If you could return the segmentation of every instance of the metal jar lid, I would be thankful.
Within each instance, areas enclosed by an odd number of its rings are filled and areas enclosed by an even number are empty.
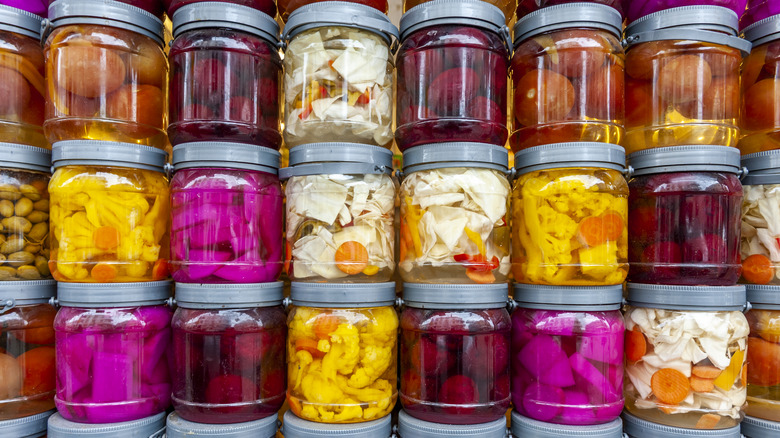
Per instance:
[[[406,38],[412,33],[427,27],[443,25],[463,25],[477,27],[498,33],[505,39],[506,44],[510,47],[509,31],[505,24],[506,18],[503,12],[495,5],[478,0],[433,0],[415,6],[402,15],[400,22],[400,31],[402,40]]]
[[[360,423],[340,424],[328,424],[309,421],[299,418],[290,411],[287,411],[283,417],[283,424],[281,428],[281,432],[285,438],[321,438],[328,437],[351,438],[389,438],[392,434],[392,416],[388,415],[378,420]]]
[[[780,310],[780,286],[774,285],[768,285],[746,284],[746,299],[753,308],[760,309]]]
[[[542,422],[525,417],[513,410],[511,416],[511,431],[513,437],[522,438],[570,438],[574,437],[589,438],[623,438],[623,425],[621,419],[618,418],[609,423],[589,426],[582,426],[562,425]]]
[[[740,425],[742,435],[747,438],[775,438],[780,437],[780,423],[757,418],[746,415]]]
[[[64,166],[76,165],[118,167],[142,169],[165,173],[167,153],[154,147],[125,143],[89,140],[73,140],[55,143],[52,148],[52,164],[54,169]]]
[[[222,438],[273,438],[276,434],[278,426],[278,416],[275,414],[259,420],[239,423],[227,424],[210,424],[198,423],[185,420],[179,416],[175,411],[167,417],[166,430],[166,438],[205,438],[209,437]]]
[[[24,10],[9,6],[4,5],[0,5],[0,30],[14,32],[38,40],[40,39],[41,24],[44,18]]]
[[[499,419],[488,423],[461,425],[457,425],[434,423],[421,420],[411,416],[406,411],[401,410],[398,417],[398,435],[402,438],[450,438],[454,436],[461,438],[505,438],[507,430],[506,425],[506,420],[503,416]]]
[[[780,37],[780,15],[774,15],[757,22],[747,27],[743,31],[743,35],[746,40],[751,42],[754,47],[776,40]]]
[[[472,285],[464,284],[438,284],[416,283],[403,283],[403,303],[408,307],[427,309],[486,309],[507,307],[508,299],[508,284],[487,284],[483,285],[477,284]]]
[[[259,37],[276,45],[279,43],[279,26],[273,18],[262,12],[251,7],[230,3],[209,1],[187,4],[177,9],[172,18],[172,30],[174,38],[189,30],[215,28],[227,28],[242,31]]]
[[[483,143],[463,142],[452,142],[448,143],[441,143],[421,145],[404,151],[403,156],[404,173],[409,174],[417,171],[457,167],[494,169],[503,172],[508,172],[508,150],[502,146]]]
[[[108,26],[130,31],[144,35],[154,40],[162,48],[164,44],[164,29],[163,22],[156,16],[140,8],[118,1],[94,0],[57,0],[48,7],[48,19],[44,21],[41,37],[44,41],[52,30],[61,26],[89,24]]]
[[[56,409],[30,416],[9,420],[0,421],[0,436],[6,437],[27,438],[39,437],[45,434],[47,429],[47,422],[50,416],[56,413]]]
[[[176,303],[179,307],[195,309],[215,309],[242,308],[277,306],[282,304],[284,298],[283,293],[283,281],[269,283],[241,284],[202,284],[176,283],[175,290]]]
[[[9,143],[0,143],[0,168],[5,167],[49,173],[51,169],[52,156],[52,152],[46,149],[25,145]]]
[[[553,310],[592,311],[606,311],[619,310],[623,301],[623,290],[622,285],[606,286],[551,286],[515,283],[514,288],[514,300],[519,307],[523,308]]]
[[[57,301],[60,306],[88,308],[115,307],[130,307],[160,305],[165,304],[171,295],[171,281],[158,281],[154,282],[120,283],[58,283],[58,297]]]
[[[176,145],[173,149],[172,162],[175,171],[192,168],[225,168],[260,171],[277,175],[280,164],[281,155],[278,151],[268,148],[248,144],[225,142],[193,142]],[[191,4],[195,6],[200,4]]]
[[[575,28],[589,28],[603,30],[613,34],[617,39],[621,37],[623,20],[621,14],[613,7],[595,3],[567,3],[541,8],[521,18],[514,27],[514,42],[515,46],[528,39],[538,35],[552,31]]]
[[[742,180],[742,185],[780,184],[780,150],[771,150],[746,155],[742,156],[741,165],[748,171],[747,175]]]
[[[285,179],[295,176],[317,175],[324,174],[391,174],[393,170],[392,160],[393,156],[391,151],[382,147],[352,143],[334,142],[305,144],[291,148],[289,152],[289,167],[279,170],[280,178]]]
[[[24,305],[44,303],[56,296],[57,290],[57,282],[53,280],[35,280],[33,281],[8,281],[0,282],[0,305],[4,306],[8,308],[18,305]]]
[[[658,308],[670,310],[703,311],[742,311],[747,303],[745,285],[727,286],[687,286],[627,283],[628,297],[628,304],[635,307],[652,308]]]
[[[287,44],[297,35],[308,30],[325,27],[342,26],[359,29],[371,32],[383,38],[389,45],[400,36],[398,29],[390,20],[387,15],[372,7],[361,4],[339,1],[325,1],[308,4],[297,9],[291,13],[284,28],[282,39]]]
[[[58,413],[51,416],[48,422],[48,438],[142,438],[161,437],[165,427],[166,412],[162,412],[158,414],[138,420],[117,423],[91,424],[78,423],[66,420]]]
[[[364,308],[390,306],[394,305],[396,297],[394,282],[374,283],[347,283],[341,284],[325,283],[291,282],[290,296],[293,305],[309,307],[332,308]]]
[[[627,158],[629,173],[633,176],[662,173],[681,172],[722,172],[740,174],[740,151],[736,148],[730,147],[703,145],[690,145],[647,149],[629,154]]]
[[[571,142],[538,146],[525,149],[515,153],[515,165],[518,175],[540,170],[556,168],[602,168],[625,171],[626,156],[624,148],[618,145],[592,142]]]
[[[624,431],[631,438],[687,438],[691,437],[714,438],[741,438],[740,429],[739,425],[727,429],[709,430],[682,428],[673,427],[650,422],[639,418],[627,412],[622,413],[624,425]]]

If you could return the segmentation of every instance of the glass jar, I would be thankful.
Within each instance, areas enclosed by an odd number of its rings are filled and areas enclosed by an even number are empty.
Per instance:
[[[780,284],[780,242],[776,239],[780,238],[780,175],[776,169],[780,168],[780,150],[773,150],[743,156],[742,164],[749,173],[742,180],[744,195],[742,207],[741,239],[740,250],[742,265],[742,273],[741,282],[757,284]]]
[[[743,191],[738,176],[740,172],[739,151],[735,148],[726,148],[718,146],[681,146],[640,151],[628,156],[629,167],[633,169],[633,175],[629,182],[629,214],[628,221],[629,243],[629,281],[643,283],[723,286],[735,284],[740,277],[740,212],[742,207]]]
[[[4,262],[0,268],[0,282],[10,280],[38,280],[52,277],[47,263],[50,255],[49,242],[49,195],[47,187],[50,179],[51,152],[41,148],[16,144],[0,143],[0,261]]]
[[[57,0],[50,9],[48,27],[44,30],[47,95],[45,132],[49,142],[83,139],[123,142],[165,148],[167,144],[168,65],[163,48],[163,24],[157,17],[145,11],[123,3],[100,0]]]
[[[168,277],[169,190],[164,168],[167,154],[160,150],[145,146],[97,141],[73,141],[56,144],[53,149],[53,167],[55,171],[50,182],[52,216],[51,223],[52,236],[51,241],[52,251],[49,266],[55,279],[61,282],[130,282],[163,280]]]
[[[49,438],[82,438],[89,435],[98,436],[113,436],[118,438],[133,437],[145,437],[154,438],[164,436],[166,416],[164,412],[145,418],[138,420],[108,424],[86,424],[79,422],[68,421],[60,412],[53,415],[49,418],[48,425]]]
[[[145,11],[155,15],[164,21],[165,4],[170,3],[171,0],[113,0],[123,3],[145,10]],[[33,3],[39,1],[44,4],[47,0],[32,0]],[[56,0],[48,0],[48,4],[51,5]],[[29,2],[31,0],[16,0],[19,1],[25,1]]]
[[[750,43],[737,37],[737,17],[733,12],[720,7],[706,6],[690,6],[665,10],[633,22],[626,29],[626,137],[625,146],[629,153],[648,148],[698,144],[709,145],[736,146],[739,135],[737,120],[740,112],[739,67],[743,56],[750,52]]]
[[[176,283],[176,301],[178,306],[171,323],[173,335],[173,405],[180,418],[190,422],[217,424],[244,423],[275,415],[284,402],[286,385],[285,342],[287,331],[285,310],[282,306],[283,282],[260,284],[214,285]]]
[[[0,413],[0,420],[14,419],[42,413],[54,409],[55,376],[54,321],[56,310],[48,301],[56,294],[56,283],[52,280],[40,281],[0,282],[0,301],[4,306],[0,311],[0,352]]]
[[[174,281],[186,283],[255,283],[275,281],[281,274],[283,254],[282,239],[283,201],[280,182],[277,176],[280,154],[270,149],[235,143],[200,142],[182,144],[174,148],[173,156],[174,174],[171,184],[172,227],[171,232],[171,270]]]
[[[394,247],[395,241],[394,219],[395,215],[395,201],[398,184],[392,174],[392,152],[382,148],[346,143],[321,143],[300,146],[290,151],[290,165],[281,172],[286,181],[286,194],[287,244],[291,261],[288,275],[294,281],[362,282],[369,283],[391,281],[395,267]]]
[[[780,433],[780,423],[760,419],[746,416],[740,425],[743,438],[771,438]]]
[[[446,438],[454,436],[461,438],[506,438],[506,418],[502,417],[497,420],[487,423],[464,425],[460,424],[456,425],[435,423],[418,419],[412,416],[405,411],[401,410],[398,415],[397,434],[398,438],[417,438],[421,437],[430,438]]]
[[[274,438],[277,433],[277,427],[278,417],[274,415],[261,419],[235,424],[206,424],[197,422],[187,421],[180,416],[178,410],[169,414],[166,421],[165,438],[212,438],[216,436],[223,437],[230,437],[249,436],[259,438]]]
[[[191,4],[198,3],[202,3],[206,1],[212,2],[229,3],[249,7],[257,10],[275,19],[277,13],[276,0],[164,0],[168,3],[167,10],[168,17],[173,17],[174,13],[181,7]],[[233,20],[241,19],[243,17],[235,16]]]
[[[284,60],[284,84],[285,108],[284,142],[290,148],[303,144],[327,141],[342,141],[389,147],[393,139],[392,121],[394,88],[394,66],[392,46],[399,32],[387,16],[368,6],[344,2],[318,2],[302,7],[292,14],[284,29],[282,40],[286,45]]]
[[[342,5],[346,3],[364,5],[378,11],[383,14],[388,14],[388,0],[346,0],[339,2],[343,4],[332,4],[326,7],[325,10],[337,11],[343,11],[342,7],[348,7],[351,5]],[[278,8],[280,19],[287,23],[292,13],[299,8],[315,3],[321,2],[324,0],[277,0]]]
[[[743,416],[742,410],[746,400],[746,355],[749,327],[742,310],[746,304],[745,286],[675,286],[628,283],[628,305],[625,309],[625,370],[626,376],[625,387],[626,409],[632,414],[647,421],[677,427],[703,429],[727,429],[738,425]]]
[[[404,411],[413,417],[423,421],[451,424],[476,424],[492,422],[504,417],[510,405],[510,360],[511,320],[507,310],[508,290],[506,284],[484,285],[460,285],[404,283],[404,309],[401,315],[400,353],[401,401]]]
[[[490,0],[489,3],[497,7],[505,17],[505,20],[507,25],[513,20],[517,2],[517,0]],[[424,3],[431,1],[432,0],[403,0],[403,11],[404,13]]]
[[[585,438],[624,438],[623,431],[623,424],[620,418],[618,418],[609,423],[596,425],[582,426],[554,425],[549,423],[537,421],[523,416],[516,411],[512,411],[511,416],[511,438],[523,438],[537,434],[542,433],[545,438],[567,438],[574,436]]]
[[[507,214],[511,187],[507,177],[508,153],[504,147],[477,143],[442,143],[417,147],[403,152],[404,174],[400,196],[400,250],[399,261],[400,275],[403,281],[417,283],[507,283],[510,271],[510,232]]]
[[[645,438],[649,436],[661,436],[665,438],[684,438],[692,436],[695,432],[695,437],[708,438],[746,438],[741,435],[741,430],[739,425],[725,429],[707,430],[699,429],[693,430],[689,428],[673,427],[644,420],[624,411],[622,415],[625,433],[624,437],[629,438]]]
[[[326,424],[315,422],[305,420],[294,415],[292,411],[287,411],[283,416],[283,424],[281,428],[281,432],[285,438],[309,438],[330,435],[337,435],[342,438],[363,438],[367,437],[378,438],[393,438],[392,416],[388,415],[380,419],[360,423],[342,424]]]
[[[42,413],[16,419],[0,421],[0,435],[21,438],[33,438],[46,437],[48,418],[57,412],[53,409]]]
[[[625,9],[628,21],[632,22],[648,15],[667,10],[671,8],[685,7],[697,5],[714,6],[727,8],[734,12],[737,17],[741,16],[745,10],[747,0],[647,0],[643,1],[629,0],[625,2],[626,4]]]
[[[29,12],[44,18],[47,16],[48,6],[54,0],[0,0],[0,5],[3,5]],[[39,36],[33,38],[39,39]]]
[[[780,73],[776,67],[780,61],[780,34],[777,30],[780,16],[775,16],[747,28],[744,32],[745,38],[753,44],[753,48],[743,63],[742,72],[742,114],[740,125],[742,137],[738,143],[743,154],[751,154],[763,151],[780,149],[780,103],[777,102],[780,97]]]
[[[521,19],[528,14],[542,8],[560,4],[575,3],[581,3],[583,2],[601,4],[612,7],[623,14],[623,6],[624,0],[589,0],[585,1],[571,0],[518,0],[517,4],[516,13],[517,18]],[[630,2],[632,0],[625,0]]]
[[[397,145],[402,150],[428,143],[467,141],[504,145],[508,136],[507,121],[507,73],[510,45],[504,16],[498,8],[488,3],[477,0],[438,0],[434,2],[426,2],[403,15],[400,22],[402,43],[397,56],[398,89],[396,106],[397,128],[395,135]]]
[[[515,284],[514,297],[518,307],[512,315],[512,400],[516,410],[522,415],[539,421],[576,426],[609,423],[618,418],[623,409],[623,352],[625,328],[620,310],[623,297],[622,285],[599,287],[564,287]]]
[[[774,285],[770,286],[760,285],[747,285],[747,298],[753,308],[746,313],[747,320],[750,326],[750,335],[748,342],[747,361],[749,365],[747,369],[747,396],[748,404],[744,411],[746,415],[776,422],[780,420],[780,287]]]
[[[4,97],[0,105],[0,142],[16,143],[48,148],[49,146],[43,132],[45,100],[44,63],[43,52],[39,42],[42,17],[17,8],[23,4],[3,5],[8,2],[0,2],[0,41],[0,91]],[[31,5],[35,11],[39,12],[35,5]]]
[[[281,144],[279,95],[282,72],[282,62],[277,51],[279,27],[271,17],[248,7],[224,3],[213,2],[192,4],[181,8],[174,17],[173,26],[174,39],[170,55],[172,72],[171,93],[171,113],[168,134],[172,145],[196,141],[215,141],[247,143],[279,150]]]
[[[780,4],[773,0],[747,0],[747,8],[742,15],[740,21],[740,28],[745,30],[750,26],[769,17],[780,14]]]
[[[628,205],[628,186],[623,176],[625,164],[625,152],[621,146],[595,143],[566,143],[534,147],[518,152],[515,156],[517,175],[512,194],[512,269],[515,282],[539,284],[594,286],[620,284],[625,280],[628,270],[628,246],[627,229]]]
[[[625,136],[624,77],[624,55],[620,40],[623,19],[615,8],[598,4],[576,3],[543,8],[520,19],[515,26],[514,53],[511,70],[513,101],[513,126],[510,144],[514,151],[546,144],[582,141],[622,144]]]

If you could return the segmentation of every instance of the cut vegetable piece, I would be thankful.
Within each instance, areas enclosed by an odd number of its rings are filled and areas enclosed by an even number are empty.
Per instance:
[[[692,368],[692,374],[695,376],[706,379],[715,379],[724,371],[712,365],[694,365]]]
[[[596,246],[602,244],[607,240],[606,238],[603,220],[601,217],[591,216],[582,220],[579,225],[578,236],[580,242],[587,246]]]
[[[625,338],[625,352],[627,361],[632,363],[641,360],[647,352],[647,346],[646,339],[643,333],[639,331],[635,329],[636,330],[626,331]]]
[[[690,391],[690,384],[688,378],[678,370],[669,368],[664,368],[654,373],[651,379],[651,386],[654,394],[659,402],[670,405],[676,405],[682,402],[688,395]]]
[[[575,384],[573,373],[568,358],[564,355],[562,359],[554,362],[547,362],[550,368],[546,368],[538,380],[542,383],[562,388],[568,387]]]
[[[328,339],[333,332],[338,328],[339,322],[339,318],[334,315],[321,314],[315,319],[314,324],[313,330],[315,335],[318,339]]]
[[[466,270],[467,277],[476,283],[481,284],[489,284],[494,283],[496,279],[494,275],[491,271],[485,272],[476,271],[470,268]]]
[[[565,399],[564,391],[556,387],[537,383],[533,383],[526,388],[523,397],[523,407],[527,415],[534,419],[542,421],[547,421],[551,420],[560,414],[562,410],[562,404]]]
[[[105,263],[99,263],[93,267],[90,274],[92,278],[96,281],[100,283],[105,283],[112,282],[116,278],[117,274],[117,268],[113,265]]]
[[[743,269],[742,272],[743,278],[747,281],[754,284],[766,284],[770,282],[774,276],[774,271],[771,260],[767,257],[761,254],[753,254],[745,259],[742,264]]]
[[[613,339],[617,336],[607,335],[599,335],[595,336],[582,336],[578,351],[585,357],[592,360],[612,364],[617,364],[622,362],[623,356],[618,345],[614,345]]]
[[[559,344],[553,337],[544,335],[538,335],[526,344],[520,353],[520,361],[524,368],[529,371],[533,377],[537,379],[548,371],[549,365],[565,361],[568,359],[565,353]]]
[[[703,393],[708,393],[714,390],[715,386],[714,383],[714,379],[703,378],[695,375],[692,375],[689,380],[692,391]]]
[[[697,422],[695,426],[696,429],[714,429],[719,422],[721,418],[719,415],[713,414],[708,413],[701,416]]]
[[[134,382],[135,369],[134,364],[131,358],[124,354],[118,354],[97,351],[94,355],[92,390],[92,397],[91,401],[95,403],[106,403],[128,401],[134,396],[133,391],[139,382]]]
[[[109,226],[102,226],[95,229],[93,236],[94,243],[96,248],[104,250],[110,250],[115,248],[119,245],[120,239],[120,233],[116,228]]]
[[[733,353],[729,366],[715,379],[714,384],[725,391],[729,391],[733,387],[735,382],[740,375],[745,356],[745,352],[742,350],[738,350]]]
[[[622,394],[616,390],[603,374],[583,356],[579,353],[574,353],[569,359],[572,370],[579,376],[588,382],[593,386],[590,394],[595,395],[595,391],[600,392],[606,401],[611,403],[622,399]]]
[[[368,253],[365,247],[361,243],[354,241],[347,241],[340,245],[335,254],[334,259],[339,270],[349,275],[355,275],[360,273],[368,266]]]
[[[748,358],[747,379],[749,383],[762,386],[774,386],[780,384],[780,353],[780,345],[768,342],[762,339],[754,337],[748,337]]]
[[[307,338],[298,338],[295,342],[295,347],[296,351],[304,350],[308,352],[315,358],[320,358],[326,354],[317,348],[318,343],[315,340]]]

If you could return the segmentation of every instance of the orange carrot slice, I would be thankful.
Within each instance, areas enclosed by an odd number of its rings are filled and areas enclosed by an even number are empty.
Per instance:
[[[333,332],[338,328],[339,322],[339,318],[334,315],[329,315],[323,314],[318,316],[315,320],[313,329],[315,336],[319,339],[328,339]]]
[[[318,358],[324,357],[325,353],[317,349],[317,341],[312,339],[306,338],[298,338],[295,342],[295,347],[296,351],[304,350],[310,353],[313,357]]]
[[[365,247],[358,242],[354,241],[343,242],[336,251],[334,258],[337,266],[341,271],[349,275],[355,275],[360,273],[365,269],[368,264],[368,253]]]
[[[476,283],[481,284],[489,284],[494,283],[496,279],[492,271],[480,271],[469,268],[466,272],[467,277]]]
[[[719,422],[721,418],[719,415],[713,414],[708,413],[701,416],[697,422],[695,426],[698,429],[714,429]]]
[[[722,372],[722,370],[714,366],[710,365],[694,365],[692,368],[692,374],[695,376],[706,379],[714,379],[718,377]]]
[[[625,344],[626,357],[629,362],[636,362],[642,359],[642,358],[647,352],[646,340],[644,334],[635,328],[631,331],[626,331]]]
[[[162,280],[168,277],[169,273],[169,267],[167,261],[164,259],[158,259],[155,263],[153,267],[152,274],[153,280],[156,281]]]
[[[743,270],[742,274],[744,279],[749,282],[755,284],[766,284],[770,282],[774,276],[774,272],[771,260],[765,256],[760,254],[755,254],[746,258],[743,262]]]
[[[651,387],[657,399],[662,403],[670,405],[676,405],[682,402],[688,395],[690,391],[690,384],[688,378],[681,372],[675,369],[669,368],[665,368],[654,373],[651,379]]]
[[[714,379],[702,378],[693,374],[689,380],[691,389],[696,392],[704,393],[708,393],[714,390]]]
[[[106,250],[110,250],[118,247],[120,239],[120,233],[116,228],[109,226],[100,226],[93,233],[93,240],[96,248]]]
[[[578,236],[582,243],[588,246],[596,246],[605,242],[606,240],[604,225],[602,217],[591,216],[582,220],[579,225]]]
[[[99,263],[92,268],[91,273],[91,277],[96,281],[101,283],[105,283],[113,281],[117,275],[117,268],[111,264]]]
[[[603,232],[606,240],[613,241],[619,240],[622,235],[625,223],[620,215],[616,213],[606,213],[601,217],[603,225]]]

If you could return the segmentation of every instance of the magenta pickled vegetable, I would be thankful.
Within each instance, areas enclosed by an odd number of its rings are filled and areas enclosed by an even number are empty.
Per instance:
[[[735,12],[740,18],[745,10],[747,0],[626,0],[624,8],[627,19],[631,22],[647,15],[660,11],[673,8],[696,5],[718,6],[728,8]]]
[[[603,4],[614,8],[623,14],[623,5],[624,1],[630,4],[631,0],[518,0],[518,3],[516,13],[518,19],[530,13],[542,8],[560,4],[575,3],[592,3]]]
[[[255,9],[268,15],[272,18],[276,16],[277,9],[275,0],[164,0],[169,17],[171,17],[180,7],[191,4],[204,2],[204,1],[228,3],[245,6]]]
[[[740,28],[743,29],[757,22],[774,15],[780,14],[780,2],[773,0],[747,0],[747,9],[740,20]]]

